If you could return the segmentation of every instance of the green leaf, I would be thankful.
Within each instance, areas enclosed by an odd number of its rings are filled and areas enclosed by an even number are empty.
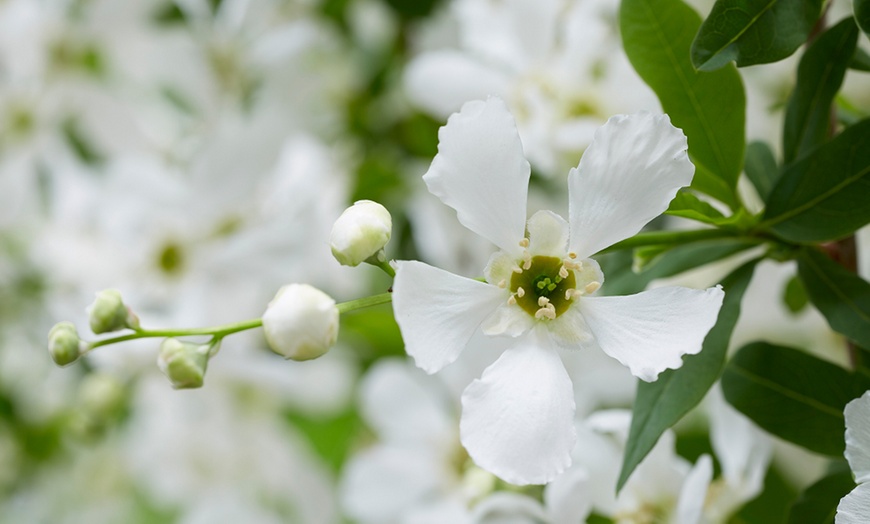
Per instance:
[[[748,178],[752,183],[762,200],[766,201],[780,174],[775,157],[770,147],[765,142],[754,141],[747,146],[744,170]]]
[[[787,524],[833,524],[837,508],[841,498],[848,494],[856,486],[850,471],[846,470],[827,475],[806,489],[791,507],[788,517]]]
[[[651,279],[669,277],[722,259],[759,245],[756,240],[727,239],[712,239],[674,247],[670,246],[649,246],[635,250],[635,262],[633,269],[637,272],[648,273]]]
[[[868,379],[798,350],[759,342],[742,347],[726,367],[721,382],[724,394],[729,403],[768,432],[812,451],[838,457],[843,455],[845,425],[843,410],[848,402],[862,395],[870,385]]]
[[[798,259],[798,273],[806,288],[810,299],[813,303],[826,318],[833,329],[843,334],[864,348],[870,348],[870,283],[832,260],[816,249],[804,249]]]
[[[770,194],[761,227],[769,228],[787,240],[798,242],[817,242],[839,238],[850,234],[870,221],[870,134],[870,119],[866,119],[848,128],[830,142],[821,146],[800,160],[787,167]]]
[[[800,278],[795,275],[788,281],[784,289],[783,296],[783,302],[792,314],[796,314],[803,310],[806,306],[808,302],[808,297],[804,286]]]
[[[681,419],[688,411],[699,403],[720,375],[723,366],[730,337],[739,315],[741,300],[752,276],[757,259],[743,265],[724,279],[722,284],[726,294],[716,323],[705,339],[700,353],[684,357],[682,368],[664,371],[656,381],[650,383],[639,381],[630,430],[621,471],[617,486],[617,491],[621,489],[636,467],[647,455],[664,431]]]
[[[672,201],[665,213],[673,216],[677,216],[710,224],[714,224],[724,218],[723,214],[708,203],[704,202],[692,193],[685,191],[680,191]]]
[[[852,59],[849,64],[849,68],[852,69],[865,72],[870,72],[870,55],[860,47],[856,47],[855,52]]]
[[[789,164],[826,140],[831,129],[832,103],[842,83],[847,67],[852,58],[857,41],[858,31],[852,19],[847,18],[828,30],[812,43],[801,59],[795,88],[789,99],[786,110],[783,134],[784,163]]]
[[[821,0],[718,0],[700,28],[691,48],[692,63],[698,70],[709,71],[721,68],[733,60],[740,66],[774,62],[790,56],[801,45],[805,42],[821,12]]]
[[[854,17],[858,25],[869,38],[870,36],[870,0],[853,0]]]
[[[743,164],[745,124],[745,97],[742,82],[735,68],[731,65],[715,72],[697,72],[691,63],[689,49],[702,19],[693,10],[680,0],[623,0],[620,9],[620,25],[625,51],[635,70],[657,95],[665,112],[669,114],[674,125],[682,129],[688,138],[689,154],[696,166],[692,187],[713,197],[734,208],[738,207],[736,183]]]

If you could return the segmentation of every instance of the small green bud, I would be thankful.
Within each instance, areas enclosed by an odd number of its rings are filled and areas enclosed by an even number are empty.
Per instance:
[[[114,289],[108,289],[97,293],[95,301],[87,308],[91,330],[96,334],[117,331],[123,329],[138,329],[139,325],[138,319],[123,302],[120,292]]]
[[[60,366],[65,366],[72,363],[78,359],[82,353],[83,345],[75,327],[71,322],[64,321],[55,324],[50,331],[48,337],[48,346],[50,354],[55,363]]]
[[[270,349],[288,359],[303,361],[323,356],[336,341],[339,327],[339,312],[334,300],[323,292],[307,284],[291,284],[281,288],[270,303],[262,318],[265,335]]]
[[[387,209],[379,203],[367,200],[361,200],[345,210],[335,223],[330,236],[330,243],[333,255],[342,265],[351,266],[356,266],[363,262],[373,258],[383,260],[383,249],[391,237],[391,216]]]
[[[210,344],[198,344],[183,342],[173,338],[166,338],[161,345],[157,363],[160,369],[170,381],[175,389],[197,388],[202,387],[211,348]]]

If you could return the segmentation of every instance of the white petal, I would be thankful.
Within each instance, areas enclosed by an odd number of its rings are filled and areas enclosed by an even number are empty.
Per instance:
[[[477,465],[508,482],[519,485],[548,483],[571,464],[570,453],[575,440],[575,431],[572,422],[575,407],[571,382],[557,353],[542,339],[545,335],[534,332],[518,345],[505,351],[499,359],[484,371],[483,375],[468,386],[462,396],[463,409],[460,424],[461,441]]]
[[[870,480],[870,390],[859,398],[851,401],[847,404],[844,412],[846,428],[845,434],[846,446],[845,455],[857,482],[862,483]]]
[[[578,167],[570,171],[568,179],[569,191],[569,211],[571,231],[570,247],[583,259],[619,241],[634,235],[651,220],[665,211],[679,188],[690,184],[694,173],[694,167],[688,159],[686,138],[682,131],[672,126],[667,115],[655,115],[640,113],[631,116],[622,115],[614,116],[596,132],[593,141],[583,155]]]
[[[502,335],[512,337],[517,337],[527,332],[533,328],[536,322],[535,319],[519,306],[515,304],[509,304],[505,303],[500,306],[485,320],[481,326],[483,333],[490,336],[498,336]]]
[[[535,524],[547,522],[546,514],[540,504],[535,500],[525,495],[508,492],[496,492],[478,503],[474,508],[472,517],[475,524]]]
[[[555,319],[547,323],[548,330],[552,341],[558,348],[569,350],[590,349],[594,350],[598,347],[593,335],[580,311],[579,307],[575,304]]]
[[[518,262],[517,258],[503,251],[496,251],[490,258],[484,270],[484,275],[487,282],[494,285],[499,285],[503,280],[506,287],[510,287],[510,282],[513,275],[513,268],[518,267]]]
[[[701,345],[708,332],[715,323],[724,295],[721,287],[698,290],[679,287],[663,287],[628,296],[608,297],[582,297],[577,304],[596,340],[603,351],[629,368],[632,374],[648,382],[654,381],[663,370],[680,368],[683,354],[697,354],[701,349]]]
[[[445,50],[425,53],[411,61],[405,71],[403,80],[408,95],[413,103],[443,120],[460,109],[466,101],[482,99],[491,95],[502,95],[508,92],[508,79],[502,72],[483,64],[467,55],[456,51]]]
[[[701,521],[702,513],[708,489],[712,479],[713,469],[712,460],[709,455],[703,454],[698,460],[683,482],[678,501],[676,524],[697,524]]]
[[[460,112],[451,116],[445,126],[440,129],[438,153],[423,178],[431,192],[456,211],[459,221],[465,226],[507,252],[513,254],[522,254],[518,243],[524,237],[526,217],[526,204],[530,167],[525,158],[515,122],[502,100],[490,97],[487,101],[475,101],[466,103]]]
[[[835,518],[835,524],[867,524],[870,520],[870,483],[865,483],[858,486],[847,495],[840,500]]]
[[[458,276],[420,262],[412,261],[400,261],[397,265],[396,275],[393,287],[393,310],[405,343],[406,352],[413,357],[417,366],[431,374],[456,360],[484,319],[492,313],[505,298],[505,291],[495,286]]]
[[[380,360],[365,376],[360,386],[360,406],[362,415],[371,428],[376,431],[382,441],[393,442],[407,442],[422,445],[429,443],[434,450],[455,438],[449,410],[435,377],[430,377],[411,365],[409,361],[394,359]]]
[[[529,252],[533,255],[540,255],[564,258],[567,253],[567,244],[569,231],[568,224],[562,217],[550,211],[544,210],[536,212],[528,221],[527,226],[530,241]]]
[[[590,488],[591,480],[585,470],[575,465],[546,486],[543,496],[549,515],[549,524],[572,524],[584,522],[590,513],[592,504],[592,497]]]
[[[355,520],[368,524],[377,524],[397,521],[404,511],[415,506],[438,489],[441,478],[445,475],[435,457],[416,448],[406,448],[377,446],[353,457],[345,467],[340,487],[340,497],[345,512]]]

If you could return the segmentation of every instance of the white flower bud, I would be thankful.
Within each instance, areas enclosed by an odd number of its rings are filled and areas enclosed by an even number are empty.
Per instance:
[[[356,266],[374,256],[382,256],[382,250],[391,237],[391,215],[385,207],[378,203],[367,200],[361,200],[345,210],[335,223],[330,236],[330,243],[333,255],[342,265],[351,266]]]
[[[48,337],[48,346],[50,354],[55,363],[60,366],[65,366],[77,360],[81,354],[83,344],[77,333],[75,326],[71,322],[65,321],[56,324],[50,331]]]
[[[202,387],[211,348],[208,344],[198,344],[183,342],[173,338],[167,338],[161,344],[157,364],[160,369],[170,381],[175,389],[197,388]]]
[[[336,341],[339,325],[339,312],[333,299],[321,291],[307,284],[291,284],[281,288],[270,303],[262,318],[263,326],[267,342],[272,350],[288,359],[299,360],[309,360],[323,355]]]
[[[111,332],[127,328],[136,330],[139,326],[139,319],[124,305],[120,292],[114,289],[108,289],[97,293],[95,301],[87,308],[91,330],[96,334]]]

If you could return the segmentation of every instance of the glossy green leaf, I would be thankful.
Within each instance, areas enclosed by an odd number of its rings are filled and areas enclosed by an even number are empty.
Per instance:
[[[847,18],[828,30],[812,43],[801,59],[795,88],[789,99],[786,110],[783,134],[783,147],[784,163],[788,164],[827,140],[831,130],[832,103],[841,85],[848,65],[852,58],[857,41],[858,31],[853,19]]]
[[[639,381],[630,430],[621,471],[616,489],[620,490],[636,467],[651,450],[663,432],[681,419],[686,413],[700,402],[721,373],[732,331],[739,315],[741,299],[751,279],[756,262],[752,261],[740,267],[722,281],[726,295],[716,323],[705,339],[700,353],[684,357],[682,368],[664,371],[656,381],[650,383]]]
[[[774,62],[790,56],[801,45],[805,42],[821,12],[821,0],[718,0],[702,25],[691,47],[691,60],[698,70],[710,71],[723,67],[733,60],[740,66]]]
[[[806,489],[795,502],[790,509],[787,524],[833,524],[840,499],[849,493],[856,486],[850,470],[846,469],[827,475]]]
[[[807,290],[810,299],[825,317],[832,328],[853,340],[862,347],[870,348],[870,284],[859,276],[843,267],[815,249],[805,249],[798,259],[798,272]]]
[[[692,193],[685,191],[680,191],[671,202],[665,213],[673,216],[677,216],[710,224],[714,224],[724,218],[724,215],[710,204],[701,200]]]
[[[766,201],[772,189],[778,180],[780,172],[775,158],[773,152],[769,146],[763,142],[755,141],[750,143],[747,147],[744,167],[744,171],[763,201]]]
[[[633,269],[637,272],[648,273],[652,279],[669,277],[725,258],[756,246],[758,242],[751,240],[725,238],[700,241],[680,246],[651,246],[636,249]]]
[[[818,453],[839,457],[843,455],[845,423],[843,411],[848,402],[864,393],[870,386],[870,380],[796,349],[778,346],[762,342],[756,342],[743,347],[726,366],[721,381],[724,394],[729,403],[769,433]]]
[[[870,0],[853,0],[853,7],[855,19],[858,25],[867,36],[870,37]]]
[[[669,114],[674,125],[682,129],[688,138],[689,154],[696,166],[692,187],[717,199],[733,208],[737,208],[736,183],[743,164],[745,123],[745,97],[741,79],[732,65],[714,72],[697,72],[691,64],[689,52],[692,41],[701,21],[697,13],[680,0],[623,0],[620,9],[620,25],[625,51],[635,70],[657,95],[665,112]]]
[[[865,72],[870,72],[870,55],[860,47],[856,47],[855,52],[852,59],[849,64],[849,68],[852,69]]]
[[[792,165],[788,166],[771,192],[761,226],[772,230],[787,240],[798,242],[817,242],[839,238],[850,234],[870,221],[870,141],[870,119],[866,119],[848,128],[842,133]]]

